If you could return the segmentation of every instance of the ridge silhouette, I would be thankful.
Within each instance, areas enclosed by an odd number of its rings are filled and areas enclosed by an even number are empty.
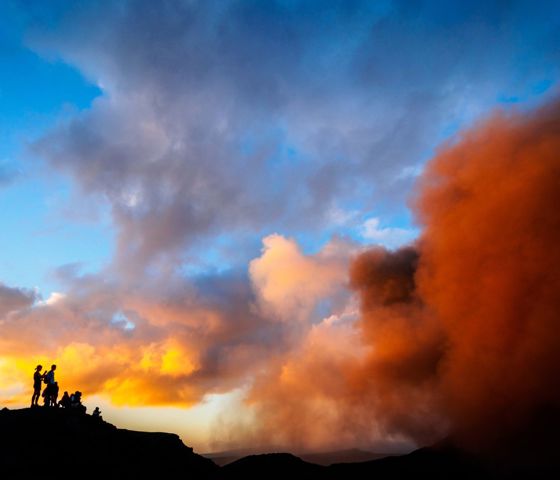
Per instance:
[[[176,434],[133,431],[119,428],[94,416],[71,409],[57,408],[28,408],[17,410],[0,410],[0,469],[3,478],[27,478],[32,475],[38,475],[42,479],[68,476],[97,475],[101,478],[159,478],[163,472],[182,472],[185,478],[213,478],[213,474],[218,467],[211,461],[194,453],[191,448],[185,446]]]
[[[9,410],[0,410],[0,467],[4,478],[26,478],[37,474],[42,479],[70,475],[74,476],[95,475],[101,478],[164,478],[172,474],[174,478],[195,479],[300,479],[318,480],[366,478],[377,479],[491,479],[558,478],[558,463],[537,468],[533,465],[512,469],[505,465],[486,463],[457,449],[449,440],[430,447],[419,449],[409,454],[362,462],[323,466],[314,464],[287,453],[253,455],[240,459],[220,468],[209,459],[195,453],[175,433],[143,432],[121,429],[92,415],[81,413],[71,409],[49,408],[32,408]]]

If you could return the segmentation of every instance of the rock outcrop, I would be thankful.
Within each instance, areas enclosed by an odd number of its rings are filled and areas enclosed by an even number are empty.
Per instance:
[[[218,468],[212,461],[194,453],[192,449],[184,445],[176,434],[143,432],[120,429],[98,418],[64,409],[40,408],[0,411],[0,471],[12,474],[2,478],[26,478],[30,474],[40,474],[40,478],[72,478],[95,475],[99,478],[163,478],[168,475],[176,474],[185,479],[203,479],[213,477]]]

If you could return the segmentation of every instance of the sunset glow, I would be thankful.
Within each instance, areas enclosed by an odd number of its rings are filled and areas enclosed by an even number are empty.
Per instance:
[[[191,1],[53,2],[8,0],[0,5],[0,15],[10,21],[0,36],[0,55],[6,68],[0,86],[0,407],[29,407],[34,367],[55,365],[61,392],[81,390],[89,412],[99,404],[106,419],[122,427],[175,432],[199,452],[242,448],[311,451],[356,447],[382,452],[405,451],[455,434],[467,448],[494,451],[503,438],[516,438],[531,430],[543,407],[560,408],[554,373],[559,363],[560,259],[560,104],[558,99],[560,10],[554,2],[514,2],[506,9],[501,2],[311,1]]]

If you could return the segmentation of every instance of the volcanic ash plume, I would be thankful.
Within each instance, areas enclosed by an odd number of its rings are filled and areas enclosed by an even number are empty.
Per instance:
[[[429,427],[437,411],[443,422],[449,422],[450,433],[465,446],[473,450],[506,453],[538,444],[541,450],[550,441],[549,435],[556,426],[560,401],[560,385],[557,380],[560,363],[560,166],[560,103],[529,116],[500,114],[463,135],[457,143],[441,151],[428,166],[418,186],[415,208],[424,230],[415,253],[411,249],[390,253],[374,250],[359,257],[352,267],[354,283],[360,294],[362,305],[362,329],[365,341],[373,347],[366,371],[372,372],[370,389],[398,394],[407,386],[422,400],[428,399],[432,416],[406,418],[406,413],[417,409],[416,405],[401,405],[402,429],[418,439],[422,424]],[[396,413],[392,409],[377,408],[375,412],[385,418]],[[409,403],[413,398],[410,391],[403,398]]]
[[[263,425],[285,439],[312,438],[312,446],[325,446],[327,437],[358,443],[410,438],[422,446],[449,434],[470,451],[510,454],[519,451],[545,451],[559,424],[560,388],[558,377],[560,350],[560,103],[531,114],[499,114],[468,132],[436,155],[419,181],[413,207],[424,230],[416,245],[393,252],[377,247],[357,256],[350,269],[350,284],[360,299],[360,318],[354,326],[316,325],[294,358],[283,359],[278,375],[261,379],[250,398],[261,406]],[[341,345],[334,355],[332,345]],[[319,424],[325,431],[317,434]]]
[[[557,411],[560,406],[560,385],[557,380],[560,363],[560,164],[560,104],[556,103],[531,115],[498,115],[464,136],[457,144],[441,152],[429,165],[420,183],[416,207],[419,218],[424,227],[420,248],[419,267],[416,274],[417,291],[425,306],[425,310],[437,320],[445,335],[445,353],[439,364],[440,388],[446,415],[451,421],[455,432],[468,446],[475,448],[509,448],[513,442],[539,443],[546,432],[541,427],[554,421],[540,417]]]
[[[437,375],[443,352],[443,337],[440,327],[433,317],[427,313],[416,291],[415,278],[420,254],[413,248],[409,247],[392,252],[379,248],[372,249],[356,259],[350,269],[351,285],[359,292],[361,300],[361,320],[359,324],[363,340],[370,348],[366,358],[353,369],[349,388],[372,409],[383,431],[390,433],[403,433],[420,444],[428,443],[444,433],[446,421],[440,413],[437,383]]]

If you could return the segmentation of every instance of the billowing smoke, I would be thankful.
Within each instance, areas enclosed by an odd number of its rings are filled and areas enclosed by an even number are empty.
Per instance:
[[[365,341],[373,347],[366,369],[372,390],[399,396],[402,402],[396,424],[393,409],[380,408],[375,411],[393,427],[400,428],[419,439],[435,425],[430,417],[418,416],[414,395],[429,402],[428,406],[450,424],[450,433],[470,448],[481,449],[510,448],[513,441],[527,436],[543,413],[560,408],[560,389],[555,379],[560,361],[558,318],[560,311],[560,211],[560,105],[556,104],[531,115],[498,115],[462,136],[457,143],[442,150],[428,166],[419,183],[415,209],[424,228],[417,250],[405,249],[392,253],[375,250],[358,257],[352,268],[354,285],[360,293],[362,305],[362,330]],[[531,443],[540,441],[531,434]],[[412,391],[401,396],[405,387]]]
[[[493,448],[521,438],[528,443],[538,443],[542,434],[529,436],[527,431],[541,421],[538,417],[546,411],[557,411],[560,406],[560,388],[556,379],[560,360],[558,318],[560,311],[560,210],[560,104],[556,103],[529,115],[498,115],[462,137],[457,144],[442,151],[429,165],[420,183],[416,209],[424,230],[420,246],[420,259],[416,277],[418,295],[426,305],[427,313],[436,319],[445,334],[445,352],[438,368],[441,397],[455,433],[470,447]]]
[[[404,432],[419,443],[425,443],[442,434],[445,424],[439,408],[437,390],[437,372],[443,355],[444,339],[438,322],[426,310],[416,291],[415,277],[419,260],[419,253],[412,247],[403,248],[395,252],[387,251],[378,247],[363,254],[356,259],[351,268],[351,285],[359,292],[361,300],[361,321],[359,325],[363,340],[370,348],[365,361],[356,367],[351,387],[368,400],[384,430],[391,432]]]
[[[360,318],[355,324],[323,323],[315,327],[299,351],[280,362],[275,374],[264,377],[251,394],[260,409],[261,418],[277,440],[326,446],[348,442],[368,443],[410,440],[422,445],[450,435],[456,442],[473,451],[497,453],[544,450],[558,424],[560,388],[556,378],[560,361],[560,209],[560,103],[531,113],[497,114],[440,150],[427,167],[418,184],[413,207],[424,232],[414,246],[392,251],[377,247],[359,255],[350,267],[350,284],[360,299]]]

